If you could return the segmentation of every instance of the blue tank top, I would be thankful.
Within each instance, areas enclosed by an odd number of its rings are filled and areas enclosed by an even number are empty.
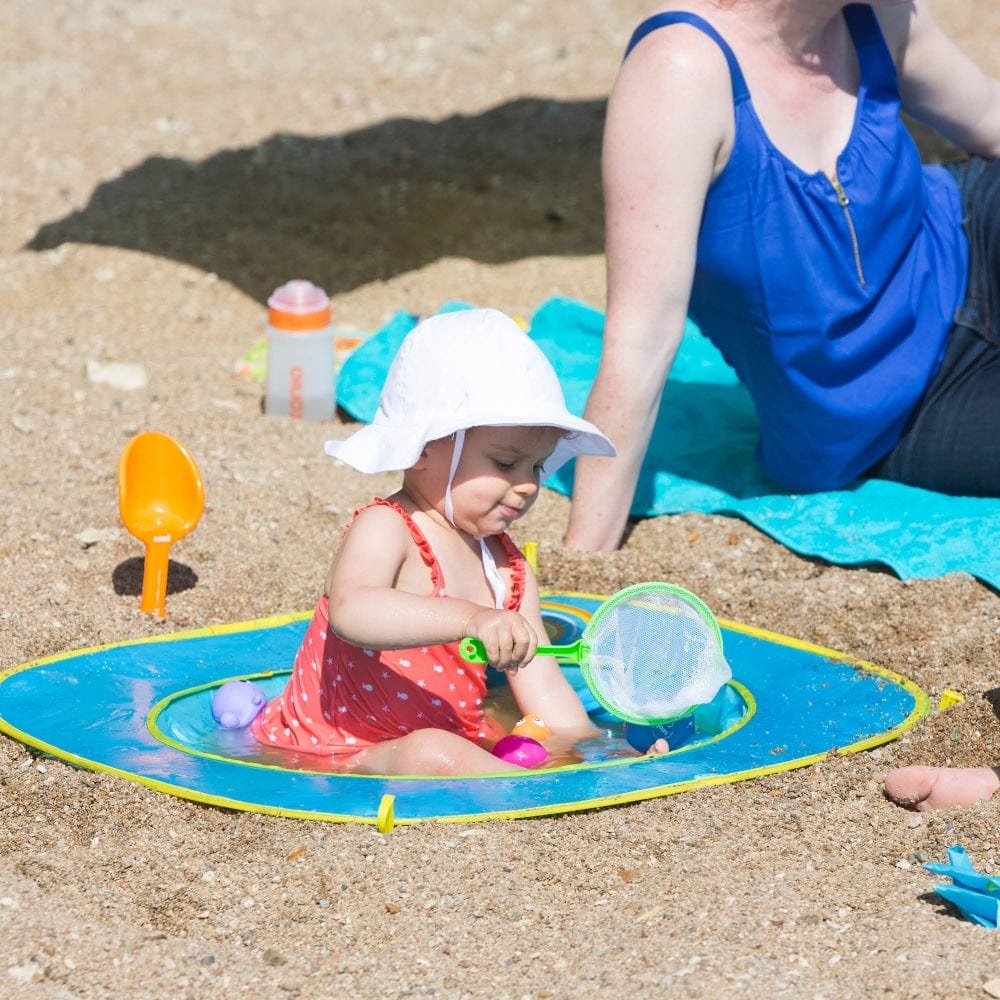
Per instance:
[[[651,16],[635,30],[628,51],[652,30],[679,22],[695,26],[719,44],[730,66],[735,116],[735,140],[728,163],[710,187],[703,213],[689,311],[692,319],[717,346],[753,396],[760,423],[758,459],[769,476],[788,489],[801,492],[840,488],[870,467],[897,443],[907,420],[940,364],[954,315],[965,294],[969,258],[958,186],[942,166],[922,166],[918,151],[901,120],[895,67],[871,7],[854,3],[843,10],[858,55],[861,79],[852,133],[836,164],[836,180],[802,171],[772,144],[757,116],[738,62],[725,40],[699,16],[677,11]]]

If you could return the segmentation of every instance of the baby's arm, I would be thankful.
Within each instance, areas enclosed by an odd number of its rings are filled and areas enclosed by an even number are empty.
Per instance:
[[[503,670],[515,670],[532,659],[538,641],[536,629],[519,613],[486,608],[470,601],[454,598],[427,596],[428,572],[406,526],[396,512],[384,506],[373,506],[360,513],[351,525],[330,568],[326,583],[329,623],[343,639],[369,649],[399,649],[457,641],[470,634],[483,642],[493,666]]]
[[[590,719],[580,699],[560,668],[556,658],[549,656],[538,656],[524,669],[509,677],[509,684],[521,715],[540,718],[556,737],[567,738],[574,742],[597,735],[599,731]],[[537,635],[546,635],[539,608],[538,584],[529,567],[526,576],[522,612]]]
[[[508,682],[522,716],[538,718],[548,727],[552,735],[544,742],[554,757],[565,751],[571,751],[576,743],[601,734],[601,730],[592,722],[575,690],[566,678],[555,656],[537,656],[525,670],[507,676]],[[529,566],[526,578],[525,593],[522,608],[532,626],[540,636],[545,634],[540,611],[537,581]],[[651,755],[665,754],[670,750],[667,741],[659,737],[645,752]],[[527,608],[536,609],[533,615],[528,612]]]

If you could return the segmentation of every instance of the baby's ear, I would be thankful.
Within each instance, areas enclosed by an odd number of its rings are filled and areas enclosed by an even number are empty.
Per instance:
[[[454,435],[430,441],[425,443],[418,459],[411,467],[414,470],[421,471],[426,469],[435,459],[437,452],[444,450],[446,454],[446,458],[450,459],[453,445]]]

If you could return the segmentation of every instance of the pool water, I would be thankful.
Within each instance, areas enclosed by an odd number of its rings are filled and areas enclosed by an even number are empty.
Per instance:
[[[227,729],[218,725],[212,714],[212,697],[221,684],[178,692],[161,702],[149,717],[149,729],[158,740],[197,756],[219,757],[267,766],[298,770],[332,771],[321,756],[296,754],[262,745],[253,738],[249,728]],[[740,724],[749,710],[746,701],[735,685],[725,684],[712,701],[677,721],[656,727],[646,748],[661,735],[673,751],[717,739]],[[627,727],[597,703],[587,688],[578,667],[564,666],[564,671],[602,735],[578,743],[569,757],[551,763],[598,763],[636,755],[646,733],[637,736],[635,730],[644,727]],[[520,714],[506,684],[494,682],[488,693],[485,709],[509,732]],[[249,677],[271,700],[284,689],[288,674],[281,672],[262,677]]]

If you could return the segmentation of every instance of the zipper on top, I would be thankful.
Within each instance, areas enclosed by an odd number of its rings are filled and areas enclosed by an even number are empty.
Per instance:
[[[842,209],[847,226],[851,243],[857,276],[861,287],[865,288],[867,284],[862,264],[859,242],[850,207],[850,201],[836,174],[830,180]]]

